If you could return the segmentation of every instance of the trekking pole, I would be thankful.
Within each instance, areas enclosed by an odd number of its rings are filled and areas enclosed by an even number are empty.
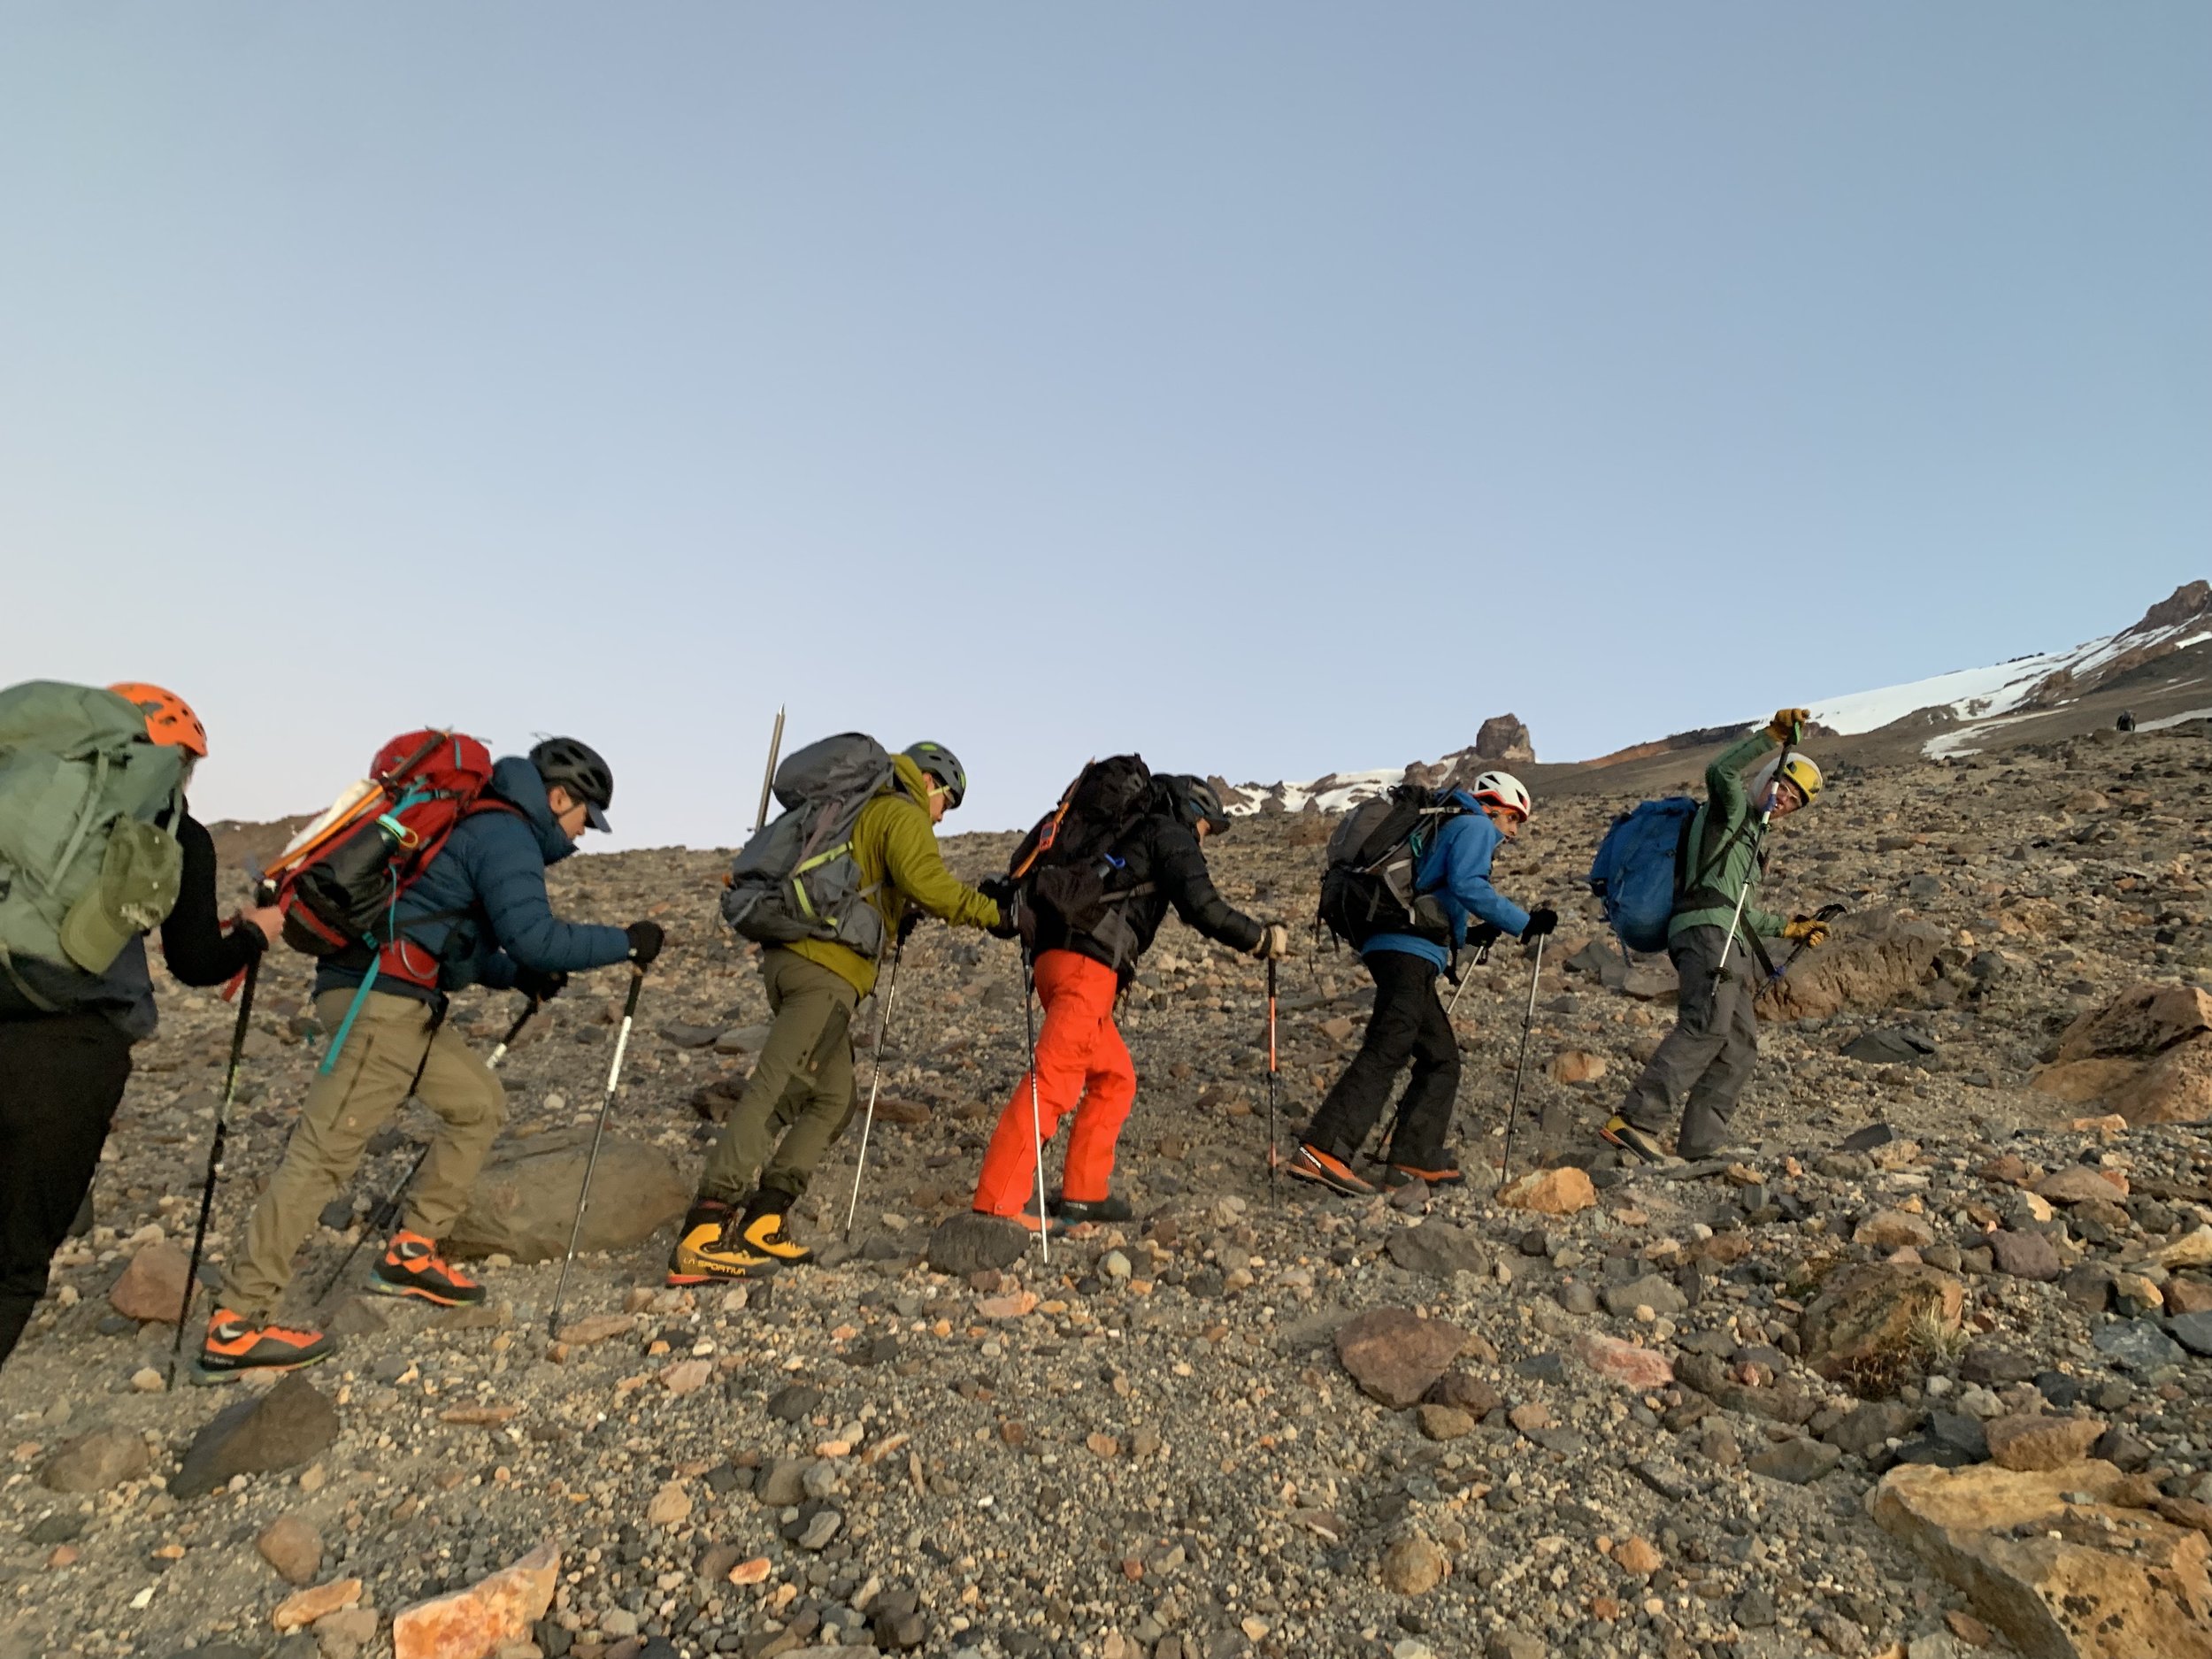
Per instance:
[[[1279,1202],[1277,1127],[1279,1079],[1277,997],[1278,974],[1276,961],[1271,957],[1267,964],[1268,1149],[1267,1164],[1271,1202]]]
[[[779,706],[773,725],[766,769],[760,795],[754,833],[758,834],[766,824],[772,796],[772,781],[780,756],[780,743],[784,730],[786,712],[784,706]]]
[[[199,1211],[177,1319],[177,1327],[166,1373],[166,1386],[173,1386],[184,1333],[196,1286],[196,1277],[211,1211],[211,1205],[226,1145],[227,1114],[234,1098],[236,1083],[251,1013],[260,958],[257,954],[245,969],[227,1063],[224,1087],[219,1102]]]
[[[385,1198],[371,1210],[353,1244],[311,1305],[319,1306],[342,1279],[367,1238],[394,1225],[401,1212],[401,1201],[427,1157],[432,1143],[424,1143],[405,1174]],[[534,996],[486,1059],[487,1069],[495,1071],[526,1025],[539,1010],[539,1000]]]
[[[1463,972],[1455,982],[1454,994],[1446,1009],[1448,1020],[1465,988],[1471,968],[1487,965],[1492,943],[1497,935],[1494,933],[1482,940],[1472,960],[1469,972]]]
[[[549,1336],[557,1333],[559,1311],[566,1281],[580,1235],[592,1178],[614,1099],[645,976],[644,964],[634,966],[598,1119],[580,1191],[571,1236],[549,1317]]]
[[[1049,1217],[1047,1211],[1045,1168],[1043,1164],[1040,1097],[1036,1060],[1037,1042],[1033,1006],[1034,982],[1032,958],[1026,947],[1022,953],[1025,988],[1025,1016],[1029,1056],[1029,1076],[1033,1123],[1033,1141],[1036,1158],[1039,1210],[1039,1237],[1043,1264],[1049,1265]]]
[[[1766,799],[1758,820],[1758,834],[1753,844],[1754,869],[1773,814],[1775,799],[1783,779],[1783,770],[1801,734],[1799,726],[1793,722],[1789,738],[1782,745],[1766,790]],[[1717,1001],[1719,988],[1724,978],[1734,940],[1740,931],[1753,874],[1748,872],[1740,890],[1722,954],[1715,973],[1714,999]]]
[[[1509,1176],[1512,1141],[1522,1090],[1528,1046],[1539,991],[1547,935],[1540,935],[1536,942],[1536,953],[1508,1117],[1504,1153],[1497,1190],[1502,1190]]]
[[[883,1004],[879,1010],[872,1053],[872,1080],[845,1228],[845,1237],[849,1240],[856,1210],[882,1071],[882,1048],[895,999],[900,964],[902,958],[903,942],[902,938],[895,946]]]

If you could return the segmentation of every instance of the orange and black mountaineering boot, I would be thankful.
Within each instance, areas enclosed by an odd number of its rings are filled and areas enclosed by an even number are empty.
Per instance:
[[[253,1323],[230,1309],[218,1308],[211,1318],[196,1366],[198,1376],[206,1380],[225,1380],[251,1371],[286,1371],[319,1362],[335,1352],[335,1343],[326,1334]]]
[[[759,1278],[772,1273],[779,1264],[775,1258],[747,1243],[733,1208],[724,1202],[702,1197],[695,1202],[680,1225],[677,1244],[671,1256],[665,1283],[671,1287],[693,1286],[714,1281]]]
[[[1383,1179],[1386,1187],[1400,1187],[1417,1179],[1432,1187],[1465,1185],[1466,1177],[1447,1158],[1436,1161],[1441,1167],[1429,1168],[1417,1164],[1393,1162],[1387,1165]]]
[[[1347,1163],[1308,1143],[1302,1143],[1286,1168],[1289,1175],[1325,1187],[1344,1196],[1371,1196],[1376,1187],[1353,1171]]]
[[[446,1307],[482,1302],[487,1297],[487,1290],[438,1256],[435,1240],[403,1229],[395,1234],[384,1254],[372,1268],[368,1286],[380,1294],[416,1297]]]

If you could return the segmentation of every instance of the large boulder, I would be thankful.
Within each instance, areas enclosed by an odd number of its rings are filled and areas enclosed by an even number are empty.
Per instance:
[[[1479,730],[1474,748],[1477,759],[1503,764],[1517,763],[1532,764],[1536,762],[1530,729],[1518,717],[1509,712],[1485,719]]]
[[[299,1372],[283,1377],[265,1395],[237,1402],[217,1415],[197,1435],[188,1450],[180,1472],[168,1483],[171,1493],[180,1499],[203,1495],[227,1483],[234,1475],[271,1472],[304,1464],[335,1441],[341,1425],[335,1408]]]
[[[1785,978],[1763,990],[1756,1003],[1761,1018],[1790,1020],[1826,1018],[1847,1009],[1878,1010],[1904,1003],[1936,976],[1939,954],[1947,940],[1942,930],[1928,923],[1903,919],[1888,911],[1875,911],[1835,921],[1827,944],[1801,953]]]
[[[2073,1104],[2101,1102],[2134,1124],[2195,1120],[2212,1114],[2212,995],[2193,986],[2140,983],[2079,1018],[2068,1028],[2055,1059],[2032,1075],[2029,1087]]]
[[[1969,1597],[1979,1617],[2001,1631],[2030,1659],[2212,1659],[2212,1577],[2207,1577],[2211,1542],[2203,1532],[2127,1504],[2131,1482],[2109,1463],[2090,1460],[2034,1471],[1984,1464],[1952,1471],[1928,1464],[1901,1464],[1886,1474],[1866,1501],[1873,1518]]]
[[[1956,1331],[1962,1318],[1964,1287],[1960,1280],[1932,1267],[1916,1263],[1881,1262],[1846,1269],[1832,1277],[1805,1311],[1801,1326],[1805,1363],[1824,1377],[1870,1383],[1898,1371],[1916,1345],[1916,1327],[1924,1324],[1938,1331]]]
[[[444,1244],[457,1256],[478,1257],[501,1252],[518,1263],[543,1262],[565,1254],[594,1130],[577,1126],[519,1138],[496,1146],[480,1171],[468,1209],[449,1233]],[[610,1133],[601,1146],[578,1248],[586,1252],[634,1248],[682,1215],[693,1194],[667,1155],[649,1143]]]

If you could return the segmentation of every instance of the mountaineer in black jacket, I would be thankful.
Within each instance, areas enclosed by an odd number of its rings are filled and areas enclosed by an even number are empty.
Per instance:
[[[1187,925],[1218,942],[1266,961],[1288,954],[1286,928],[1247,916],[1225,902],[1211,880],[1200,843],[1230,824],[1217,794],[1200,778],[1165,774],[1156,780],[1157,806],[1123,834],[1110,850],[1109,900],[1102,923],[1072,933],[1054,913],[1040,911],[1033,979],[1045,1017],[1033,1056],[1034,1094],[1029,1072],[1018,1079],[987,1150],[973,1202],[976,1211],[1012,1218],[1034,1230],[1047,1225],[1027,1209],[1037,1182],[1038,1141],[1050,1139],[1064,1114],[1074,1113],[1061,1194],[1051,1202],[1052,1214],[1064,1222],[1126,1219],[1130,1208],[1110,1192],[1118,1136],[1133,1102],[1138,1080],[1129,1053],[1113,1021],[1114,1002],[1171,906]]]
[[[0,979],[0,1363],[12,1352],[47,1284],[50,1262],[89,1191],[105,1140],[132,1069],[131,1048],[157,1030],[154,991],[142,936],[130,938],[108,970],[96,976],[62,964],[23,959]],[[256,960],[281,927],[275,909],[247,910],[226,930],[219,913],[216,856],[210,833],[181,808],[170,829],[181,856],[178,896],[159,930],[170,976],[188,987],[221,986]],[[150,741],[180,746],[189,755],[186,774],[208,752],[204,727],[183,701],[157,687],[134,684],[111,687],[147,711]]]

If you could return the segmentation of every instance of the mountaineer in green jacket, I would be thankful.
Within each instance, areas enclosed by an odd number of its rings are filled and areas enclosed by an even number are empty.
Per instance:
[[[1678,1020],[1601,1132],[1601,1139],[1652,1163],[1668,1156],[1661,1134],[1683,1101],[1678,1151],[1686,1159],[1709,1156],[1724,1145],[1730,1115],[1758,1059],[1755,998],[1766,978],[1763,939],[1778,936],[1817,947],[1827,936],[1824,921],[1804,918],[1786,922],[1754,902],[1766,860],[1764,833],[1770,821],[1785,818],[1817,799],[1824,780],[1816,762],[1791,746],[1809,713],[1804,709],[1784,709],[1764,727],[1720,753],[1706,771],[1707,802],[1691,822],[1681,889],[1669,925],[1668,950],[1679,975]],[[1745,767],[1779,747],[1787,752],[1767,759],[1746,782]]]
[[[856,1100],[850,1025],[858,1002],[876,984],[879,963],[833,940],[806,938],[763,949],[760,968],[774,1017],[759,1060],[703,1170],[699,1193],[681,1227],[666,1279],[672,1286],[752,1277],[812,1257],[787,1231],[787,1215],[854,1115]],[[901,938],[910,905],[953,925],[979,927],[1010,938],[1013,923],[993,899],[960,882],[944,867],[933,826],[964,799],[967,778],[956,757],[941,745],[923,741],[892,757],[893,780],[861,808],[852,825],[850,849],[887,941]]]

